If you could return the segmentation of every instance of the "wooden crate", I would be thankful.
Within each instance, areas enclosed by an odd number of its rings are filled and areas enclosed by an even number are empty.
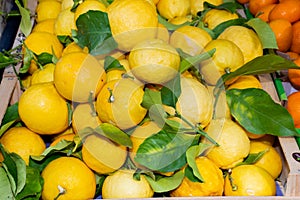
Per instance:
[[[278,140],[277,146],[275,146],[282,158],[283,164],[283,170],[277,182],[280,185],[283,196],[255,197],[229,197],[225,196],[211,197],[191,197],[179,198],[173,197],[169,199],[181,199],[218,200],[253,200],[262,200],[269,199],[276,200],[287,199],[291,200],[296,199],[300,199],[300,163],[293,159],[292,153],[296,152],[300,152],[299,148],[294,137],[279,137]],[[22,92],[17,76],[15,74],[13,67],[7,67],[4,71],[2,79],[0,85],[0,97],[1,101],[0,110],[0,126],[5,113],[8,106],[13,104],[17,102]],[[268,92],[275,102],[280,103],[272,78],[268,73],[264,75],[260,75],[259,78],[264,90]],[[36,1],[29,1],[29,7],[32,13],[35,13]],[[18,34],[22,32],[19,30],[15,41],[13,47],[20,45],[20,41],[18,38]],[[21,63],[14,68],[17,70],[21,67]],[[153,198],[156,199],[166,199],[164,198]],[[32,19],[32,24],[34,21]]]

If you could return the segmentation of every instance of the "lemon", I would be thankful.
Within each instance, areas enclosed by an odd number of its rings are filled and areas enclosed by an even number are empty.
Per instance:
[[[192,78],[181,77],[181,93],[176,104],[176,109],[179,114],[186,119],[192,124],[196,126],[196,125],[200,124],[202,128],[206,127],[209,123],[211,121],[213,109],[213,99],[211,94],[205,86],[197,80]]]
[[[238,77],[232,84],[231,83],[227,89],[239,89],[254,88],[258,88],[262,89],[262,86],[260,82],[255,76],[251,75],[246,75]]]
[[[106,73],[104,69],[100,64],[95,57],[87,53],[81,52],[75,52],[66,54],[60,58],[56,64],[54,75],[54,83],[59,93],[64,97],[69,100],[76,102],[87,102],[89,98],[90,94],[92,94],[92,97],[95,98],[99,92],[106,80]]]
[[[113,124],[123,130],[131,128],[135,126],[142,121],[148,111],[140,105],[142,102],[144,93],[142,84],[139,84],[133,80],[129,78],[121,78],[123,79],[113,80],[106,83],[98,94],[96,104],[96,109],[99,117],[101,121]]]
[[[212,37],[204,30],[200,28],[193,26],[182,26],[174,31],[171,35],[170,39],[170,43],[173,47],[178,48],[179,48],[190,55],[194,56],[201,53],[206,45],[212,40]]]
[[[169,193],[173,197],[190,197],[195,196],[193,197],[200,196],[221,196],[223,193],[223,189],[224,183],[223,174],[222,172],[211,160],[204,156],[201,156],[196,158],[196,164],[199,171],[204,181],[205,182],[196,182],[189,180],[186,176],[183,180],[179,187]]]
[[[113,172],[120,168],[125,162],[127,157],[127,151],[126,147],[118,145],[117,144],[102,136],[98,135],[90,135],[83,141],[82,154],[82,158],[86,165],[94,171],[99,174],[108,174]]]
[[[55,138],[50,144],[50,146],[54,146],[62,140],[71,141],[73,141],[75,136],[75,134],[73,133],[65,133],[67,134],[63,134],[56,137]]]
[[[223,169],[228,169],[233,167],[244,159],[249,154],[250,148],[250,141],[246,133],[242,127],[235,122],[229,119],[226,119],[223,125],[223,129],[221,131],[218,139],[217,140],[219,146],[213,146],[206,156],[213,161],[217,166]]]
[[[274,147],[262,142],[256,141],[251,141],[250,146],[250,153],[259,153],[259,152],[267,150],[265,154],[253,165],[255,165],[264,169],[275,179],[276,178],[279,176],[282,170],[282,162],[281,158],[279,154]]]
[[[72,36],[72,30],[77,30],[77,29],[74,17],[74,12],[73,12],[69,9],[65,9],[61,11],[57,17],[54,26],[54,31],[55,35],[60,36]]]
[[[76,44],[78,43],[72,42],[69,44],[63,49],[62,56],[69,53],[76,52],[84,52],[89,53],[85,50],[87,49],[83,49],[78,45]]]
[[[172,19],[176,17],[179,17],[188,15],[190,12],[190,0],[176,0],[178,1],[170,0],[159,0],[159,1],[157,4],[157,9],[160,15],[165,18],[168,19]]]
[[[59,14],[61,10],[61,3],[58,1],[42,1],[38,3],[36,9],[36,17],[35,19],[38,23],[44,20],[51,19],[56,19]]]
[[[236,70],[241,67],[244,63],[244,59],[243,54],[241,50],[236,44],[231,41],[224,39],[216,39],[211,41],[205,46],[204,51],[207,51],[215,49],[215,52],[211,58],[200,63],[200,70],[203,77],[207,84],[211,85],[215,85],[220,77],[224,74],[228,72],[232,72]]]
[[[229,20],[237,19],[240,17],[235,13],[233,13],[227,10],[213,9],[211,9],[207,12],[206,12],[202,20],[209,29],[213,29],[220,24]]]
[[[255,58],[263,55],[263,51],[262,44],[256,33],[251,29],[247,28],[243,26],[231,26],[227,28],[219,35],[218,39],[226,39],[231,41],[235,43],[241,50],[243,54],[245,64]]]
[[[157,14],[154,3],[144,0],[118,0],[112,2],[107,9],[108,16],[112,34],[114,38],[118,44],[118,48],[122,50],[127,52],[131,50],[133,46],[142,41],[146,39],[155,38],[157,31],[158,21]]]
[[[25,162],[28,166],[30,156],[39,156],[46,149],[46,145],[40,135],[32,131],[25,127],[13,127],[9,129],[8,129],[0,139],[1,143],[8,152],[13,152],[19,155]]]
[[[59,58],[61,55],[63,50],[63,46],[55,35],[52,34],[47,32],[33,32],[26,38],[24,42],[28,49],[32,51],[36,54],[39,55],[43,53],[47,53],[53,55],[53,51],[54,53],[54,55]]]
[[[55,20],[57,19],[46,19],[48,20],[44,20],[34,25],[33,30],[32,28],[32,32],[47,32],[53,34],[54,34],[54,28]]]
[[[179,68],[180,64],[180,57],[175,48],[163,41],[158,39],[149,39],[151,40],[146,40],[138,44],[130,51],[128,59],[131,71],[135,77],[144,82],[147,83],[163,84],[174,78],[178,73]]]
[[[73,157],[59,157],[48,164],[44,169],[41,174],[44,182],[42,193],[42,199],[54,199],[56,198],[61,200],[74,199],[80,200],[83,199],[93,199],[96,192],[96,179],[94,174],[82,161],[77,158]]]
[[[55,64],[51,63],[44,65],[42,69],[37,69],[32,75],[31,81],[31,85],[32,85],[45,82],[53,82],[54,78],[54,74]]]
[[[190,0],[191,8],[191,13],[193,16],[197,16],[197,13],[204,10],[204,2],[207,2],[216,6],[217,6],[223,3],[223,0]]]
[[[61,10],[69,9],[73,7],[74,1],[72,0],[62,0],[61,3]]]
[[[76,9],[74,17],[75,21],[76,23],[76,21],[80,15],[85,13],[91,10],[95,11],[99,11],[106,12],[106,7],[101,1],[95,0],[88,0],[84,1],[80,4],[79,5]]]
[[[142,175],[140,176],[140,180],[135,180],[133,177],[134,171],[132,170],[119,170],[114,173],[110,175],[104,180],[102,190],[102,197],[105,198],[148,198],[152,197],[154,193],[151,187],[144,176]]]
[[[92,109],[90,103],[81,103],[77,105],[73,111],[72,116],[72,126],[75,133],[79,133],[78,132],[86,127],[95,128],[101,124],[101,122],[98,117],[96,111]],[[93,105],[92,105],[95,110],[94,103]]]
[[[254,165],[240,165],[240,166],[233,168],[231,173],[232,183],[230,182],[228,174],[226,177],[225,182],[224,192],[225,196],[274,196],[276,192],[276,187],[275,182],[271,175],[268,172],[261,168]],[[232,185],[236,187],[236,190],[233,190]]]
[[[158,25],[156,38],[159,39],[160,39],[168,43],[170,38],[170,35],[168,30],[165,26],[160,23]]]
[[[25,124],[28,128],[37,133],[42,134],[54,134],[59,133],[67,129],[68,125],[68,108],[66,100],[60,96],[52,82],[48,82],[46,83],[41,83],[30,86],[20,97],[19,102],[18,111],[21,119]]]

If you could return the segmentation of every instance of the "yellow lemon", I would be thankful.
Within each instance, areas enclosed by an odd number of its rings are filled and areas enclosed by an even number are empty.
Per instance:
[[[118,170],[118,171],[110,175],[104,180],[102,190],[102,197],[105,198],[151,198],[154,194],[154,193],[150,185],[147,181],[143,174],[140,176],[140,180],[135,180],[133,176],[135,171],[131,170]]]
[[[54,73],[55,65],[56,64],[51,63],[47,64],[41,69],[36,70],[32,75],[31,81],[31,85],[32,85],[45,82],[53,82],[54,78]]]
[[[108,174],[113,172],[120,168],[125,162],[127,157],[127,151],[126,147],[118,145],[110,140],[102,136],[98,135],[90,135],[83,141],[82,154],[82,158],[86,165],[97,173],[100,174]]]
[[[91,94],[94,99],[96,97],[106,80],[106,73],[104,69],[100,64],[95,57],[87,53],[81,52],[73,52],[65,55],[59,59],[56,65],[54,73],[54,83],[59,93],[64,97],[69,100],[76,102],[87,102]]]
[[[213,161],[217,166],[223,169],[228,169],[234,167],[238,163],[242,161],[249,154],[250,148],[250,141],[246,133],[242,127],[235,122],[231,121],[230,119],[226,119],[223,125],[223,129],[221,131],[218,139],[217,140],[219,146],[213,146],[206,156]]]
[[[117,0],[110,4],[107,9],[108,16],[112,34],[114,38],[118,44],[118,48],[124,51],[130,51],[134,45],[146,39],[155,38],[157,31],[158,22],[157,13],[154,5],[148,1],[144,0]]]
[[[263,51],[262,44],[258,36],[253,30],[243,26],[231,26],[227,28],[219,35],[218,39],[226,39],[231,41],[237,45],[241,50],[243,54],[245,64],[255,58],[263,55]]]
[[[85,51],[87,49],[83,49],[78,45],[76,44],[78,43],[72,42],[69,44],[63,49],[62,56],[69,53],[76,52],[84,52],[88,53],[89,52]]]
[[[56,198],[61,200],[76,199],[93,199],[96,192],[96,179],[94,174],[80,159],[73,157],[59,157],[48,164],[44,169],[41,174],[43,178],[44,182],[42,193],[42,199],[54,199]]]
[[[33,30],[32,28],[32,32],[47,32],[53,34],[54,34],[54,28],[55,20],[57,19],[46,19],[48,20],[44,20],[34,25]]]
[[[172,79],[178,74],[180,63],[180,57],[175,48],[163,41],[158,39],[149,39],[151,40],[146,40],[138,44],[133,48],[129,54],[129,58],[128,59],[131,71],[135,77],[144,82],[147,83],[163,84]]]
[[[90,105],[90,103],[81,103],[77,105],[73,111],[72,118],[72,126],[75,133],[79,133],[78,132],[86,127],[95,128],[101,124],[101,122],[98,117],[95,109],[94,103],[93,105]],[[92,108],[91,106],[93,106],[93,110]],[[79,136],[81,136],[80,133]]]
[[[204,10],[204,2],[207,2],[216,6],[217,6],[223,3],[223,0],[189,0],[191,1],[190,5],[191,3],[191,13],[193,16],[197,16],[197,13]]]
[[[60,135],[56,137],[55,138],[50,144],[50,146],[54,146],[62,140],[71,141],[73,141],[75,136],[75,134],[73,133],[68,133],[66,134]]]
[[[144,93],[142,84],[139,84],[135,81],[129,78],[121,78],[123,79],[113,80],[106,83],[98,94],[96,104],[96,109],[99,117],[102,122],[106,122],[111,123],[124,130],[131,128],[135,126],[142,121],[148,111],[140,105],[142,102]]]
[[[262,142],[256,141],[251,141],[250,146],[250,153],[259,153],[259,152],[267,150],[265,154],[253,165],[255,165],[264,169],[271,175],[274,179],[278,177],[282,170],[282,160],[279,154],[274,147]]]
[[[176,0],[178,1],[170,0],[159,0],[159,1],[157,4],[157,9],[160,15],[165,18],[168,19],[172,19],[176,17],[179,17],[188,15],[190,12],[190,0]]]
[[[54,55],[59,58],[61,55],[63,50],[63,46],[60,42],[56,36],[50,33],[44,32],[33,32],[26,38],[24,42],[25,44],[28,48],[30,50],[36,54],[39,55],[43,53],[48,53],[52,55],[54,51]]]
[[[254,88],[258,88],[262,89],[262,86],[259,80],[255,76],[251,75],[246,75],[238,77],[232,84],[231,83],[227,89],[239,89]]]
[[[220,24],[229,20],[231,20],[239,18],[239,16],[235,13],[233,13],[227,10],[213,9],[212,9],[205,13],[205,14],[202,20],[209,29],[213,29]]]
[[[207,51],[215,49],[215,52],[211,58],[200,63],[200,70],[203,77],[207,84],[211,85],[215,85],[220,77],[224,74],[228,72],[232,72],[241,67],[244,63],[244,59],[243,54],[241,50],[236,44],[231,41],[224,39],[216,39],[211,41],[205,46],[204,51]]]
[[[61,3],[58,1],[42,1],[37,4],[36,11],[36,17],[35,19],[38,23],[44,20],[51,19],[56,19],[59,14],[61,10]]]
[[[13,127],[9,129],[8,129],[0,139],[1,143],[8,152],[13,152],[19,155],[25,162],[28,166],[30,156],[39,156],[46,149],[46,145],[40,135],[32,131],[25,127]]]
[[[170,40],[170,44],[176,48],[181,48],[184,52],[194,56],[201,53],[206,45],[212,40],[212,37],[204,30],[200,28],[193,26],[182,26],[174,31],[171,35]]]
[[[21,96],[19,100],[19,104],[18,109],[20,117],[27,127],[37,133],[42,134],[54,134],[59,133],[67,129],[68,125],[68,108],[66,100],[60,96],[52,82],[48,82],[46,83],[41,83],[30,86]]]
[[[173,197],[190,197],[195,196],[193,197],[200,196],[221,196],[223,193],[224,181],[222,172],[211,160],[204,156],[201,156],[196,158],[196,164],[199,171],[204,181],[205,182],[196,182],[189,180],[186,176],[183,180],[179,186],[175,190],[171,191],[170,195]]]
[[[196,125],[200,124],[202,128],[207,126],[211,120],[213,111],[213,99],[211,94],[205,86],[197,80],[193,78],[181,77],[181,93],[176,104],[176,109],[184,118],[188,120],[191,124]]]
[[[69,9],[65,9],[61,11],[57,17],[54,26],[54,31],[55,35],[60,36],[71,36],[72,34],[72,30],[77,30],[76,24],[74,18],[74,12],[73,12]]]
[[[101,1],[95,0],[88,0],[84,1],[80,4],[79,5],[76,9],[75,14],[75,23],[76,21],[80,15],[85,13],[91,10],[95,11],[99,11],[106,12],[106,7]]]
[[[275,181],[269,173],[263,169],[254,165],[240,165],[240,166],[233,168],[230,177],[231,175],[232,182],[227,174],[225,181],[224,192],[225,196],[274,196],[276,192],[276,188]]]

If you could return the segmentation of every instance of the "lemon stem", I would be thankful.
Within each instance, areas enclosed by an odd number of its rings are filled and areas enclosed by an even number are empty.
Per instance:
[[[66,193],[66,191],[62,186],[58,185],[59,194],[53,199],[56,200],[62,195]]]
[[[200,125],[197,127],[193,125],[190,121],[185,118],[176,111],[175,114],[175,116],[179,117],[192,128],[193,128],[194,131],[200,134],[206,138],[212,143],[217,146],[219,146],[219,144],[204,131],[200,126]]]
[[[91,110],[91,114],[93,117],[97,116],[94,104],[93,97],[94,92],[92,91],[91,90],[88,98],[88,102],[90,106]]]
[[[238,189],[236,184],[234,184],[234,181],[231,175],[232,171],[230,168],[228,171],[228,176],[232,189],[232,191],[236,191]]]

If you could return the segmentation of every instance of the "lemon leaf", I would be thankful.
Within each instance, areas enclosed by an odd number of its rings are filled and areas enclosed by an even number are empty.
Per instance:
[[[18,0],[15,0],[16,5],[17,5],[21,15],[21,19],[20,28],[22,32],[23,32],[25,36],[27,36],[31,33],[32,27],[31,21],[30,18],[30,11],[26,8],[22,7],[22,6]]]
[[[31,167],[27,166],[26,169],[26,182],[25,186],[21,192],[17,194],[16,199],[17,200],[25,199],[29,198],[33,200],[37,200],[40,199],[41,193],[42,192],[43,180],[38,170],[38,169]]]
[[[132,147],[132,143],[130,139],[130,136],[117,127],[109,123],[101,123],[99,126],[94,129],[95,132],[106,137],[111,140],[119,144],[130,148]]]
[[[169,133],[163,130],[147,138],[140,146],[138,150],[136,156],[134,160],[152,170],[160,170],[168,166],[173,163],[184,155],[187,150],[193,143],[196,136],[195,135],[191,135],[180,133],[177,134]],[[172,165],[173,171],[179,169],[186,164],[186,161],[181,159],[181,162],[176,165]]]
[[[265,74],[275,72],[281,70],[292,68],[296,69],[300,69],[299,68],[295,63],[280,56],[272,54],[268,54],[268,55],[259,56],[252,60],[247,63],[233,72],[232,72],[222,75],[222,77],[218,80],[217,87],[222,85],[225,82],[233,78],[244,75],[254,75]]]
[[[40,172],[42,172],[45,167],[53,160],[60,157],[65,155],[65,154],[58,151],[47,154],[47,156],[39,157],[31,156],[29,160],[29,166],[34,168],[38,170]]]
[[[269,134],[277,136],[299,136],[294,126],[293,120],[291,116],[286,109],[279,104],[274,102],[268,93],[261,89],[253,88],[249,88],[247,89],[231,89],[226,92],[226,96],[229,108],[232,115],[238,123],[242,125],[246,130],[252,133],[259,134]]]
[[[124,67],[123,68],[123,64],[122,66],[119,61],[111,56],[106,56],[104,62],[104,68],[106,72],[107,72],[114,69],[122,70],[126,71]]]
[[[173,31],[183,26],[189,25],[192,23],[190,22],[185,22],[181,24],[177,25],[173,24],[169,22],[161,16],[158,14],[158,19],[159,23],[165,26],[168,30]]]
[[[245,23],[255,30],[262,44],[263,48],[278,49],[277,43],[276,40],[274,33],[269,25],[265,22],[259,18],[252,18],[247,22]]]
[[[14,197],[10,183],[10,181],[4,168],[2,167],[0,167],[0,199],[14,199]]]
[[[256,153],[251,153],[246,157],[244,161],[236,165],[235,167],[240,165],[247,164],[254,164],[262,158],[265,153],[269,151],[269,149],[264,149],[266,150]]]
[[[97,55],[109,53],[113,50],[117,48],[117,44],[113,38],[112,35],[107,14],[107,13],[100,11],[93,11],[91,10],[86,13],[80,15],[76,21],[77,31],[75,36],[73,36],[78,45],[83,48],[86,47],[89,49],[89,53],[93,55]]]
[[[153,180],[151,177],[147,176],[145,176],[145,177],[151,186],[154,191],[154,192],[161,193],[170,191],[178,187],[182,181],[184,177],[184,174],[182,170],[180,170],[173,175],[168,177],[158,177],[157,180]]]
[[[223,22],[216,26],[212,31],[215,33],[213,39],[216,39],[224,30],[230,26],[237,25],[243,25],[246,21],[247,23],[247,19],[243,18],[236,18],[238,19],[234,19]]]
[[[181,93],[180,76],[179,72],[173,79],[164,84],[164,85],[161,90],[161,95],[162,103],[165,105],[172,106],[174,109],[176,106],[176,104],[179,97]]]

